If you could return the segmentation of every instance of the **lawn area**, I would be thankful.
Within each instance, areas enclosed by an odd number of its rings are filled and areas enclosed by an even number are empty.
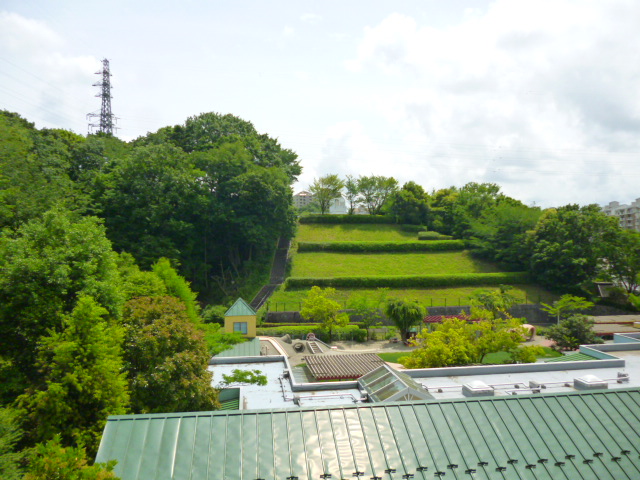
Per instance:
[[[509,363],[511,359],[511,355],[507,352],[497,352],[495,353],[487,354],[484,359],[483,364],[498,364]],[[545,351],[544,355],[537,357],[538,359],[553,358],[557,357],[562,356],[562,354],[548,347],[542,347]]]
[[[399,358],[407,356],[412,352],[397,352],[383,353],[379,353],[377,354],[380,358],[386,362],[399,363],[398,360]]]
[[[296,254],[293,259],[292,277],[322,277],[376,275],[418,275],[472,273],[489,273],[503,271],[498,267],[491,263],[472,258],[471,254],[467,251],[455,252],[397,253],[359,254],[329,253],[325,252],[303,253]]]
[[[296,240],[300,242],[320,242],[343,241],[408,241],[417,240],[417,233],[413,232],[403,232],[398,225],[351,224],[335,225],[300,224],[297,231]]]
[[[473,292],[484,288],[496,290],[495,286],[484,287],[480,286],[468,287],[425,289],[414,289],[388,290],[388,297],[412,300],[418,301],[428,308],[432,306],[457,306],[468,305],[468,298]],[[299,311],[308,290],[291,290],[285,291],[281,288],[273,294],[269,301],[269,309],[273,311]],[[522,299],[522,303],[536,303],[540,301],[551,304],[558,297],[541,288],[533,285],[514,285],[513,294]],[[350,298],[355,295],[364,295],[373,296],[377,294],[376,289],[360,289],[356,290],[338,289],[336,298],[345,308]]]

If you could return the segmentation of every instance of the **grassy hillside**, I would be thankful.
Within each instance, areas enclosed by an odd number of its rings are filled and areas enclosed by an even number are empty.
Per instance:
[[[492,264],[472,258],[468,251],[460,252],[398,253],[367,254],[313,253],[300,253],[294,256],[291,276],[300,277],[325,277],[371,275],[415,275],[501,272],[500,268]]]
[[[305,224],[299,224],[296,236],[296,241],[305,242],[357,241],[406,241],[417,240],[417,233],[413,232],[404,232],[396,225],[353,224],[335,225]]]

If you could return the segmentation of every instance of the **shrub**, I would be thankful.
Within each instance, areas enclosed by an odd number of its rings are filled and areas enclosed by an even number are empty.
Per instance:
[[[421,242],[417,241],[409,242],[374,242],[370,241],[362,242],[302,242],[298,243],[298,252],[331,252],[354,253],[414,252],[453,251],[465,250],[465,242],[461,240],[450,240],[448,241],[441,241]]]
[[[395,224],[393,217],[380,215],[335,215],[331,214],[323,215],[314,214],[299,217],[299,222],[302,224]]]
[[[319,324],[306,324],[308,325],[264,328],[257,328],[257,336],[278,336],[289,335],[293,338],[305,338],[308,333],[313,332],[317,338],[325,342],[329,341],[329,332],[321,327]],[[351,324],[344,327],[333,328],[333,340],[352,340],[360,342],[366,341],[367,331],[356,325]]]
[[[421,225],[403,224],[399,226],[401,230],[407,232],[413,232],[417,233],[426,231],[427,227]]]
[[[395,288],[424,288],[483,285],[522,284],[531,283],[527,272],[501,272],[499,273],[480,273],[435,275],[379,276],[337,277],[328,278],[306,277],[289,277],[285,282],[285,290],[300,288],[306,288],[314,286],[341,288],[378,288],[382,287]]]
[[[432,231],[418,231],[418,240],[422,241],[429,240],[449,240],[453,238],[453,237],[449,235],[445,235],[438,232]]]

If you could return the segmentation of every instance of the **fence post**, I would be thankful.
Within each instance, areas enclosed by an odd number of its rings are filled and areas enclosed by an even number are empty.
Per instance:
[[[433,297],[430,298],[431,305],[429,306],[433,307]]]
[[[444,306],[447,307],[447,300],[445,296],[444,301]]]

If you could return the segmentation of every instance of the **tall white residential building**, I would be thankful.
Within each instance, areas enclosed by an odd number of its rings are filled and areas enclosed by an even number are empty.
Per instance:
[[[620,203],[616,201],[612,201],[607,206],[601,207],[605,214],[618,217],[621,227],[626,229],[640,231],[640,198],[638,198],[629,205],[620,205]]]
[[[314,199],[314,195],[307,191],[301,191],[293,195],[293,203],[296,208],[301,208],[311,203]]]

